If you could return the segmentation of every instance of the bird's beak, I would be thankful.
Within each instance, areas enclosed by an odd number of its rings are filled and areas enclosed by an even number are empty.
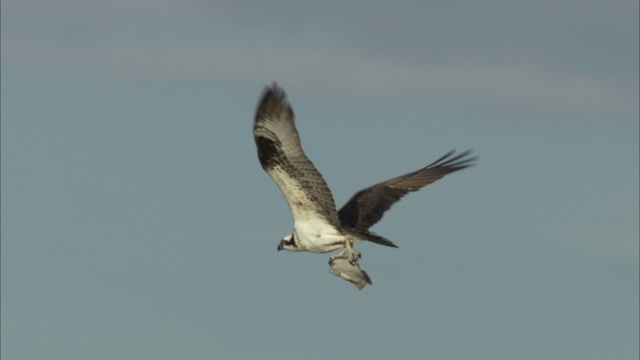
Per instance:
[[[282,243],[279,243],[277,248],[277,252],[278,251],[282,250],[283,246],[282,248]]]

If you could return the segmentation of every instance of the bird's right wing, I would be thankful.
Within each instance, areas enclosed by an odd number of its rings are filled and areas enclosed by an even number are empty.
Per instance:
[[[468,157],[472,151],[468,150],[458,155],[451,157],[455,151],[451,151],[439,159],[423,168],[413,172],[379,183],[356,193],[339,211],[338,215],[343,226],[354,228],[358,230],[367,230],[381,219],[386,211],[396,202],[409,192],[415,192],[451,173],[471,166],[477,157]]]

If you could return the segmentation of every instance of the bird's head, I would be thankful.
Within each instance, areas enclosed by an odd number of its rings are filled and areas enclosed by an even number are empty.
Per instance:
[[[295,241],[294,234],[291,234],[287,235],[282,239],[278,245],[277,250],[279,251],[285,249],[283,250],[294,251],[300,251]]]

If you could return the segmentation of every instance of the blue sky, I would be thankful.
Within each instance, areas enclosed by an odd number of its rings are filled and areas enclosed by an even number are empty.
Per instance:
[[[2,359],[505,359],[638,359],[639,207],[638,3],[633,1],[429,2],[182,1],[6,1],[2,1],[1,286]],[[362,291],[328,273],[326,255],[275,252],[279,239],[291,231],[292,219],[280,191],[259,166],[251,131],[255,105],[264,86],[276,80],[290,95],[304,149],[328,182],[339,207],[358,189],[428,164],[450,150],[472,148],[480,158],[478,165],[450,176],[400,201],[373,230],[399,244],[399,250],[361,243],[362,265],[374,282]]]

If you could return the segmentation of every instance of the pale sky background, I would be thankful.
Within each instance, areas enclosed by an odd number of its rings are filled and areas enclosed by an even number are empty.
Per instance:
[[[455,2],[275,1],[85,1],[3,0],[1,17],[2,49],[1,359],[24,359],[452,359],[638,359],[639,206],[638,1],[459,1]],[[264,86],[276,80],[290,96],[304,148],[329,183],[339,207],[358,189],[428,164],[450,150],[474,149],[480,164],[450,176],[400,201],[373,230],[399,244],[399,250],[363,243],[361,264],[375,283],[361,291],[328,273],[327,255],[276,252],[278,241],[293,228],[290,212],[278,188],[259,166],[251,131],[255,105]]]

